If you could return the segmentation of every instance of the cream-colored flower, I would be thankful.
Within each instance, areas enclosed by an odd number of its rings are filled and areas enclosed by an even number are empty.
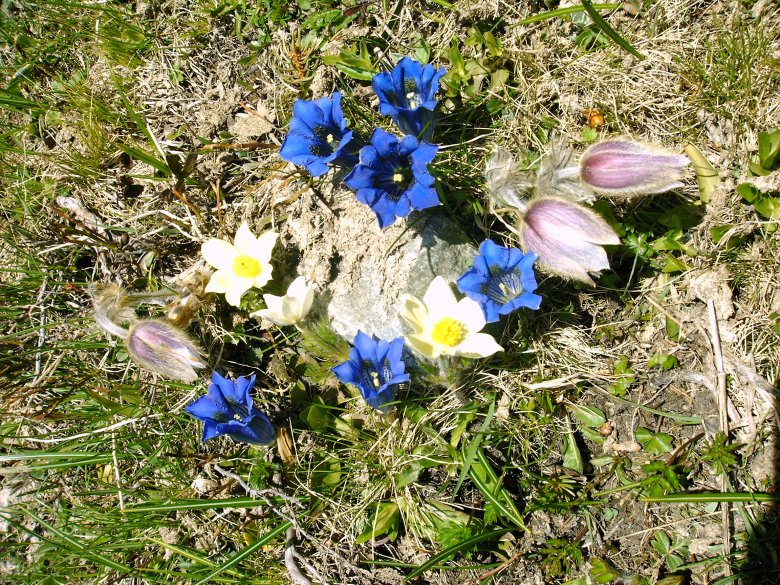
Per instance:
[[[205,260],[216,269],[205,289],[206,292],[223,293],[229,304],[238,307],[242,294],[252,287],[261,288],[270,280],[272,272],[270,261],[272,251],[279,235],[273,232],[267,232],[258,237],[253,236],[246,222],[243,222],[236,234],[234,244],[218,239],[211,239],[203,243],[201,252]]]
[[[308,285],[304,277],[300,276],[289,285],[286,295],[282,296],[267,294],[263,295],[267,308],[250,314],[251,317],[261,317],[279,326],[293,325],[301,321],[308,313],[311,308],[314,296],[314,285]]]
[[[414,330],[411,334],[405,336],[406,343],[426,358],[435,359],[442,355],[459,356],[474,358],[486,357],[503,350],[491,335],[479,332],[486,323],[482,308],[477,302],[465,297],[458,301],[447,282],[441,277],[436,277],[431,283],[422,301],[410,295],[402,295],[400,314]]]

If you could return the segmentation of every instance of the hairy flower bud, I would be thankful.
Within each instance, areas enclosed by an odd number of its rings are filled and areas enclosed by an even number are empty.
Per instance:
[[[151,320],[143,320],[135,323],[130,327],[125,343],[129,353],[135,362],[144,368],[167,378],[188,382],[194,382],[197,378],[194,368],[202,368],[206,365],[202,360],[201,352],[183,331],[167,322]]]
[[[613,140],[599,143],[592,146],[585,151],[580,159],[580,179],[585,186],[600,194],[616,196],[644,195],[662,193],[684,185],[681,181],[684,169],[690,162],[686,156],[674,154],[649,146],[624,140]]]
[[[591,285],[595,284],[589,275],[609,268],[608,258],[602,245],[619,244],[619,238],[609,224],[595,212],[574,202],[563,199],[550,197],[542,197],[531,201],[526,212],[520,233],[525,252],[534,252],[538,257],[537,265],[561,276],[579,280]]]

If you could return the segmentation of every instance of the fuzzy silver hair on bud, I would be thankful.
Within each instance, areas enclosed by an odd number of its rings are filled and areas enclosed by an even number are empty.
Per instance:
[[[529,174],[520,172],[516,168],[515,162],[509,152],[496,144],[492,157],[486,163],[484,174],[487,188],[495,207],[510,207],[523,211],[526,206],[526,197],[532,192],[535,182],[533,176]]]
[[[537,265],[551,272],[561,276],[582,281],[590,285],[596,285],[588,273],[596,273],[609,268],[609,262],[603,245],[619,244],[619,238],[610,225],[595,212],[574,202],[559,198],[549,197],[540,197],[530,202],[520,227],[520,234],[524,250],[538,255]]]
[[[168,322],[152,320],[145,320],[134,323],[130,328],[125,343],[130,355],[137,364],[146,369],[167,378],[190,383],[197,379],[195,369],[205,367],[200,349],[194,344],[184,332]]]
[[[580,179],[583,184],[597,193],[605,195],[622,197],[663,193],[672,189],[683,186],[682,180],[684,168],[691,163],[687,156],[670,153],[658,148],[625,140],[612,140],[596,144],[587,149],[580,158]]]

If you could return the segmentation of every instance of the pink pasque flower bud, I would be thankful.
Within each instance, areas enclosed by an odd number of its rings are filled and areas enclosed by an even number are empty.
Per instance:
[[[595,212],[572,201],[560,198],[542,197],[533,200],[529,203],[520,232],[524,251],[534,253],[538,256],[537,265],[558,275],[582,281],[591,285],[596,285],[588,273],[597,273],[610,267],[603,245],[620,243],[619,238],[610,225]]]
[[[615,196],[647,195],[661,193],[683,186],[682,179],[684,169],[690,162],[686,156],[674,154],[649,146],[624,140],[611,140],[596,144],[587,149],[580,158],[580,178],[583,184],[600,194]]]
[[[164,321],[144,320],[135,323],[130,327],[125,343],[129,353],[133,360],[141,366],[166,378],[178,380],[189,383],[194,381],[198,378],[193,368],[203,368],[206,364],[202,361],[201,352],[182,330]]]

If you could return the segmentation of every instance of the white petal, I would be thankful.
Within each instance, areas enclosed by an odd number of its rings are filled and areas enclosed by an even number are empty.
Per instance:
[[[451,316],[462,322],[469,334],[476,333],[482,330],[486,322],[483,310],[479,303],[467,297],[465,297],[457,303],[456,313]]]
[[[253,283],[252,285],[256,288],[262,288],[271,280],[273,268],[271,264],[266,262],[267,263],[261,263],[261,272],[256,278],[252,279]]]
[[[271,258],[272,252],[277,240],[278,236],[275,232],[267,232],[255,238],[247,228],[246,232],[241,235],[241,240],[239,240],[239,233],[236,234],[236,248],[241,252],[257,260],[264,265],[269,263]]]
[[[240,305],[240,300],[243,293],[252,288],[253,279],[243,278],[236,276],[232,282],[230,289],[225,292],[225,297],[228,304],[237,307]]]
[[[427,291],[424,296],[423,301],[428,310],[429,319],[432,323],[436,323],[443,317],[456,314],[457,308],[457,300],[448,283],[441,277],[437,275],[430,284]]]
[[[405,336],[406,344],[423,356],[430,359],[438,358],[441,354],[441,346],[432,342],[432,341],[424,336],[413,334]]]
[[[289,297],[297,299],[300,303],[300,319],[307,315],[311,308],[314,296],[314,286],[307,284],[306,280],[302,275],[293,281],[288,288],[287,295]]]
[[[217,269],[232,270],[233,262],[239,255],[239,251],[231,244],[223,240],[217,239],[210,239],[202,244],[201,252],[206,262]]]
[[[275,295],[268,294],[264,294],[263,298],[269,311],[283,316],[283,297]]]
[[[257,239],[251,231],[246,221],[243,221],[235,235],[234,241],[235,247],[240,251],[238,252],[254,257],[249,252],[256,244]]]
[[[399,314],[413,329],[415,334],[421,334],[429,325],[428,311],[425,305],[417,298],[407,294],[401,296],[401,305],[399,309]]]
[[[204,289],[206,293],[218,293],[223,294],[232,288],[235,278],[237,278],[235,274],[232,270],[217,270],[211,277],[207,285]]]
[[[285,326],[293,324],[284,318],[283,316],[277,313],[267,309],[262,310],[256,311],[250,314],[250,317],[257,318],[262,318],[267,320],[279,326]]]
[[[495,340],[491,335],[483,333],[478,333],[468,337],[460,344],[454,348],[454,355],[458,355],[469,358],[481,358],[490,356],[499,351],[503,351],[503,349]]]

